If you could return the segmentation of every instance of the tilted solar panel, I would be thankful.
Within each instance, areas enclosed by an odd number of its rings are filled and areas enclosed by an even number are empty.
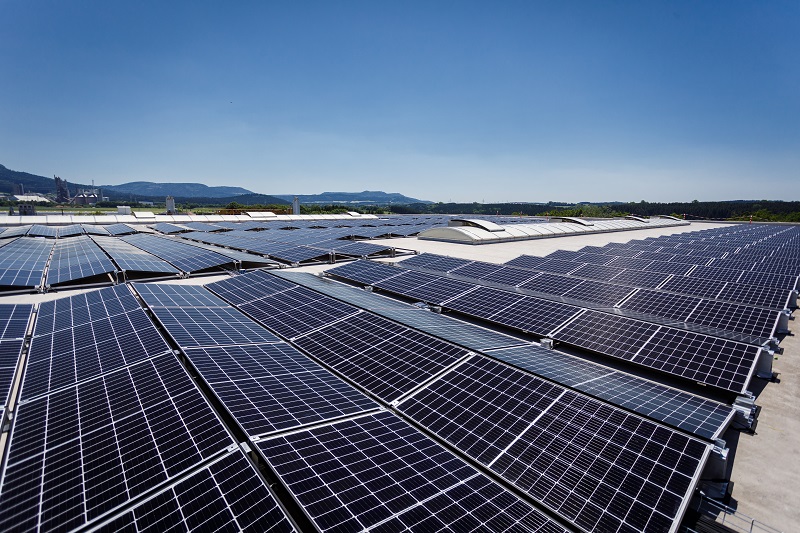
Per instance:
[[[406,423],[390,413],[382,413],[258,442],[257,446],[317,527],[324,531],[362,530],[375,528],[390,531],[472,531],[484,529],[488,531],[533,531],[552,532],[565,531],[562,527],[508,491],[502,488]]]

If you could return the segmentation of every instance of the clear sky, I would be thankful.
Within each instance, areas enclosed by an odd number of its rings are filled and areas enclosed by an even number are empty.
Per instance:
[[[800,3],[796,1],[483,1],[321,1],[188,2],[0,0],[0,163],[10,168],[80,183],[117,184],[132,181],[195,181],[211,185],[237,185],[265,194],[310,194],[326,191],[383,190],[436,201],[674,201],[742,199],[800,199]]]

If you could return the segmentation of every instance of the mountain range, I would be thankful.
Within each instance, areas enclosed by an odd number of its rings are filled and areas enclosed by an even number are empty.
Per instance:
[[[111,200],[129,201],[140,200],[162,202],[166,196],[172,196],[179,202],[213,203],[220,204],[235,202],[246,205],[259,204],[290,204],[295,195],[263,195],[240,187],[226,186],[209,186],[199,183],[161,183],[142,181],[138,181],[117,185],[100,185],[96,187]],[[431,202],[411,198],[398,193],[387,193],[380,191],[365,191],[356,193],[340,192],[328,192],[312,195],[299,195],[300,202],[305,204],[386,205],[394,205]],[[0,164],[0,193],[13,194],[18,191],[20,184],[26,193],[53,194],[56,189],[54,179],[19,171],[12,170]],[[69,194],[76,195],[79,189],[90,189],[89,185],[69,182]]]

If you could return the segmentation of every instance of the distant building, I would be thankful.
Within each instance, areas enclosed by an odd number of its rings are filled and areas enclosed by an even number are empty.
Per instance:
[[[23,202],[46,202],[48,203],[52,201],[42,196],[35,194],[20,194],[13,197],[16,201]]]
[[[172,215],[177,213],[177,211],[175,205],[175,201],[174,197],[170,196],[166,196],[166,212],[168,215]]]

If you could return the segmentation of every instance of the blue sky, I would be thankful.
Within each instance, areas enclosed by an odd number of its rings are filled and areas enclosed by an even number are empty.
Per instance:
[[[84,183],[115,184],[131,181],[195,181],[213,185],[236,185],[267,194],[310,194],[325,191],[383,190],[436,201],[673,201],[742,199],[800,199],[800,1],[575,2],[359,1],[295,2],[81,2],[0,0],[0,163],[10,168]]]

